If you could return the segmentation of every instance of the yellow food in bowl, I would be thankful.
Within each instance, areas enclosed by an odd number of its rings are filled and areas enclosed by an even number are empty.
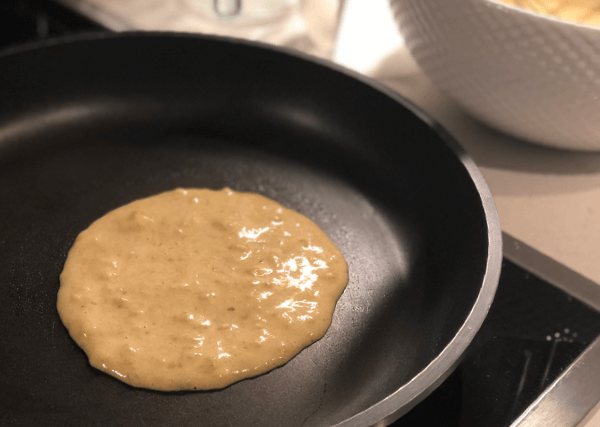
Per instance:
[[[596,0],[497,0],[510,5],[519,7],[545,15],[555,17],[567,21],[595,25],[600,25],[600,1]]]

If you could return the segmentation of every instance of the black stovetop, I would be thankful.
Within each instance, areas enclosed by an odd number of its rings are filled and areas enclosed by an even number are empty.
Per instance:
[[[497,293],[489,314],[466,356],[455,372],[435,391],[425,400],[392,426],[399,427],[430,425],[453,427],[508,427],[600,333],[600,313],[509,261],[504,260]]]
[[[497,295],[488,316],[460,366],[438,389],[406,415],[392,425],[398,427],[407,427],[429,425],[453,427],[508,427],[600,333],[600,313],[505,259]],[[51,37],[84,32],[105,31],[101,26],[48,0],[17,0],[0,3],[0,49]]]

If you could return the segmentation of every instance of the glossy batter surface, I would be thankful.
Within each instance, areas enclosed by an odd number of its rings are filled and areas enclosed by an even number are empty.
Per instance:
[[[86,352],[91,365],[133,386],[162,390],[207,389],[221,388],[240,380],[266,372],[287,362],[305,347],[323,336],[330,325],[335,305],[348,281],[347,265],[342,255],[326,235],[309,219],[260,195],[228,190],[179,189],[131,203],[108,213],[79,235],[70,251],[62,273],[57,305],[61,319],[78,345]]]
[[[499,0],[499,1],[546,15],[569,21],[592,25],[600,25],[600,0]]]

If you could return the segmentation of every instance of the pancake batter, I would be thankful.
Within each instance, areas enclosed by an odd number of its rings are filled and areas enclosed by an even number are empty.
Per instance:
[[[201,390],[221,388],[240,380],[264,373],[287,362],[305,347],[322,337],[330,325],[334,308],[348,281],[347,265],[342,255],[324,233],[309,219],[260,195],[229,190],[179,189],[130,203],[107,214],[79,235],[70,251],[62,273],[57,305],[61,319],[76,343],[86,352],[91,365],[133,386],[161,390]]]

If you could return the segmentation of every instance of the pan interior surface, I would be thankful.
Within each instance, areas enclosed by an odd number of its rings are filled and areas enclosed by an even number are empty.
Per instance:
[[[319,426],[339,424],[385,400],[427,368],[451,342],[472,311],[481,290],[490,256],[489,224],[477,185],[457,154],[433,128],[396,99],[344,73],[286,53],[224,39],[148,34],[72,41],[0,56],[0,87],[7,88],[0,102],[0,237],[0,298],[4,303],[0,315],[0,422],[17,425],[160,425]],[[178,187],[225,188],[265,195],[309,217],[329,235],[348,261],[350,282],[338,303],[328,334],[281,368],[217,391],[164,393],[132,388],[90,367],[84,354],[70,338],[56,312],[56,294],[66,254],[80,231],[109,211],[134,200]],[[424,393],[432,384],[419,385]]]

